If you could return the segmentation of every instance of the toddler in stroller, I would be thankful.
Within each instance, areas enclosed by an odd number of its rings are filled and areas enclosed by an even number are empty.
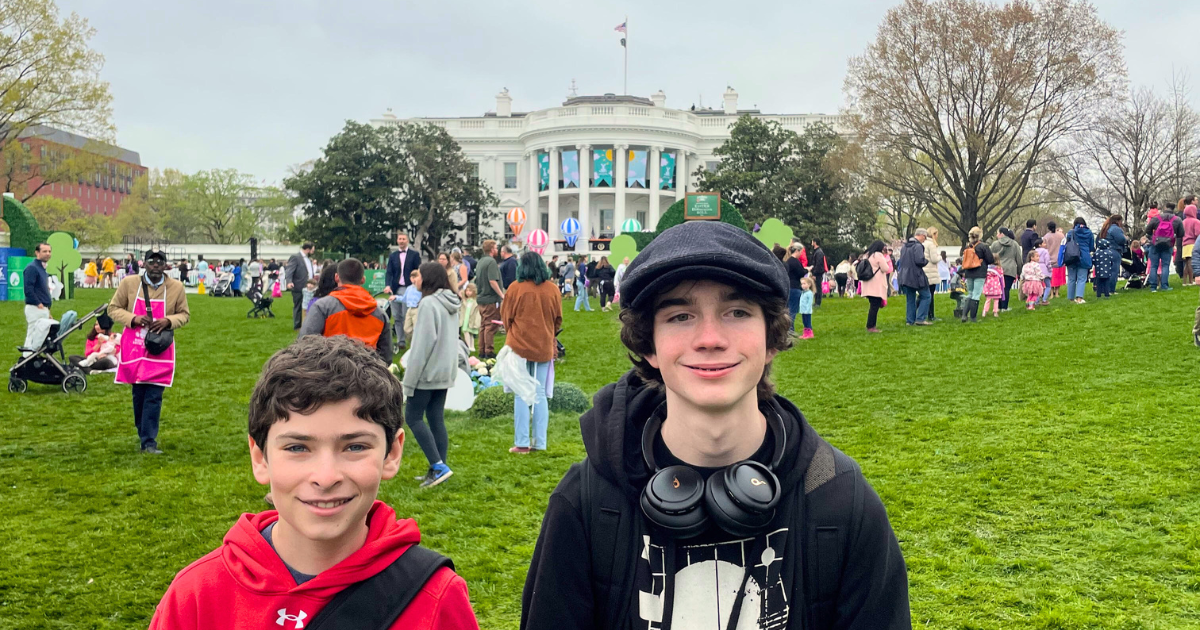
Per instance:
[[[25,393],[28,381],[50,385],[58,385],[67,393],[83,393],[87,387],[87,380],[83,369],[67,362],[63,349],[63,343],[66,338],[106,311],[108,304],[104,304],[80,319],[74,311],[67,311],[57,323],[52,320],[40,320],[49,322],[47,334],[36,348],[17,348],[23,353],[27,353],[10,370],[9,391],[13,393]]]
[[[1121,267],[1126,277],[1125,289],[1140,289],[1144,287],[1145,279],[1147,268],[1144,255],[1140,247],[1127,250],[1123,253],[1121,261]]]

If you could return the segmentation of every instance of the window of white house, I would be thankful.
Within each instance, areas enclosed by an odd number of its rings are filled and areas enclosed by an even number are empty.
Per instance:
[[[718,169],[719,161],[705,161],[706,170],[709,172],[714,172]]]
[[[636,211],[636,218],[640,225],[642,225],[643,229],[648,229],[647,220],[647,211]]]
[[[515,162],[504,162],[504,189],[515,189],[519,186],[517,184],[518,174],[518,164]]]
[[[614,212],[613,209],[600,209],[599,213],[600,217],[600,232],[603,234],[607,234],[611,235],[613,231],[613,216]]]

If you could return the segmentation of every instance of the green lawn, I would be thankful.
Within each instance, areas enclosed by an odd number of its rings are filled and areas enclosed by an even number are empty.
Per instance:
[[[827,300],[815,317],[816,337],[776,360],[778,388],[802,408],[817,431],[858,461],[886,504],[908,563],[914,625],[935,628],[1200,628],[1200,450],[1197,446],[1199,350],[1191,345],[1190,328],[1198,292],[1178,289],[1168,294],[1129,293],[1079,306],[1060,301],[1038,313],[1015,311],[973,326],[950,321],[926,330],[903,327],[903,299],[896,299],[882,312],[883,335],[864,334],[865,300]],[[215,546],[239,514],[265,508],[249,469],[245,433],[247,399],[264,359],[292,338],[288,319],[247,321],[247,300],[191,296],[192,324],[178,333],[178,384],[166,394],[161,439],[163,458],[138,455],[128,390],[100,374],[81,397],[34,384],[25,395],[0,394],[0,494],[6,513],[0,524],[0,628],[143,628],[174,573]],[[550,454],[511,457],[511,420],[450,419],[452,480],[437,489],[419,492],[411,478],[426,468],[418,449],[410,447],[399,478],[384,485],[382,498],[420,523],[426,544],[455,558],[484,629],[517,627],[522,584],[548,495],[566,468],[583,455],[576,418],[557,414],[551,421]],[[592,393],[626,369],[615,313],[567,313],[562,340],[570,353],[557,375]],[[0,302],[0,344],[11,359],[25,332],[20,303]],[[84,290],[67,306],[85,312],[107,299],[108,291]],[[949,300],[939,295],[939,313],[949,315]]]

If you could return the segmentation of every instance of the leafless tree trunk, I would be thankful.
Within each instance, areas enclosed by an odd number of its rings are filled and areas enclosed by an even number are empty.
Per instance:
[[[894,167],[878,170],[873,181],[924,204],[935,219],[965,242],[968,231],[977,224],[989,235],[1020,209],[1046,203],[1039,184],[1050,150],[1062,139],[1085,127],[1096,113],[1125,89],[1125,73],[1119,34],[1099,19],[1093,6],[1082,0],[1012,0],[1001,7],[981,0],[909,0],[888,12],[875,40],[862,56],[851,59],[846,84],[850,118],[859,139],[872,151],[899,157]]]

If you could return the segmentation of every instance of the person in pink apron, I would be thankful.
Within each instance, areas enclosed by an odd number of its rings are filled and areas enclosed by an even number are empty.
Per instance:
[[[152,354],[146,349],[145,338],[147,333],[179,329],[189,321],[190,316],[183,284],[165,274],[166,255],[159,251],[146,252],[144,274],[136,274],[123,278],[108,307],[108,316],[126,327],[121,339],[120,361],[114,382],[132,385],[134,418],[142,452],[148,454],[161,454],[157,441],[164,389],[172,385],[175,372],[175,344],[158,354]]]

